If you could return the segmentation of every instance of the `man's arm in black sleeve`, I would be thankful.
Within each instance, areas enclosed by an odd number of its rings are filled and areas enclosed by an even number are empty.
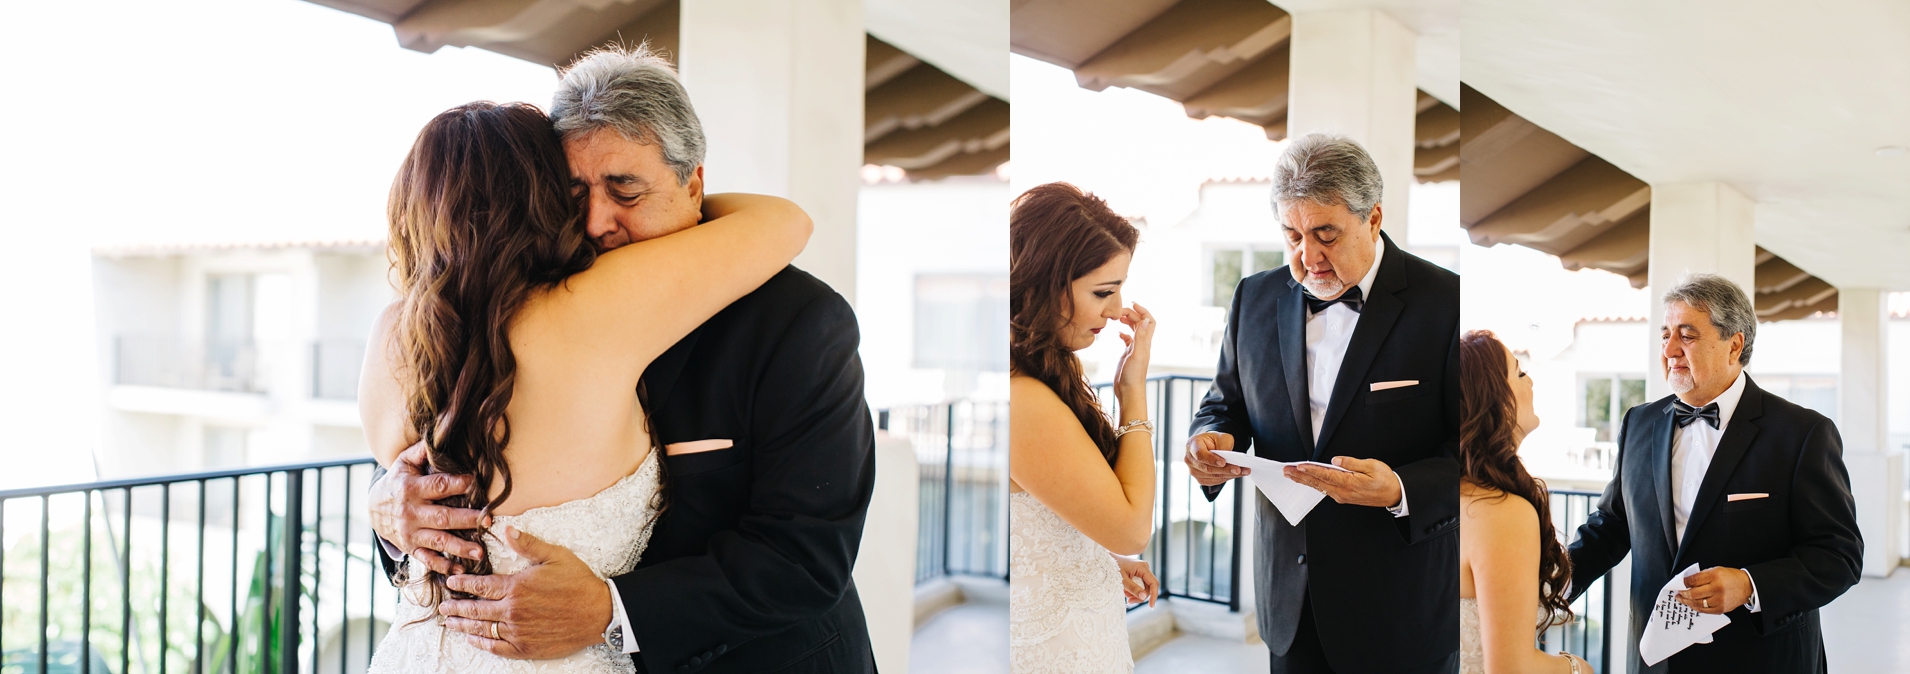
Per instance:
[[[1245,280],[1235,290],[1229,311],[1214,380],[1192,420],[1189,433],[1190,437],[1206,431],[1233,435],[1236,450],[1246,451],[1251,437],[1251,430],[1240,385],[1235,353],[1241,305]],[[1210,502],[1216,499],[1227,483],[1202,487],[1204,495]]]
[[[1623,482],[1624,453],[1629,450],[1650,451],[1644,447],[1630,448],[1623,446],[1630,438],[1627,431],[1634,410],[1627,412],[1621,427],[1619,456],[1614,463],[1613,474],[1596,508],[1588,514],[1587,521],[1577,529],[1577,538],[1567,548],[1572,564],[1571,598],[1574,599],[1629,554],[1631,545],[1629,524],[1624,501]],[[1607,592],[1627,592],[1626,588],[1607,588]]]

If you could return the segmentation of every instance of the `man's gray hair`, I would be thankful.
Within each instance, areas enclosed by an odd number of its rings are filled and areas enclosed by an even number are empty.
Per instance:
[[[1681,302],[1694,309],[1705,311],[1709,314],[1711,324],[1719,331],[1721,338],[1727,339],[1732,335],[1740,333],[1744,334],[1744,344],[1739,360],[1740,365],[1748,365],[1751,358],[1757,326],[1757,318],[1754,306],[1738,285],[1719,275],[1704,273],[1685,274],[1664,296],[1663,303]]]
[[[663,159],[684,185],[705,159],[706,143],[700,122],[673,66],[645,45],[629,48],[614,45],[595,49],[562,71],[560,85],[553,97],[550,114],[555,128],[567,141],[601,129],[613,129],[632,141],[660,146]]]
[[[1310,133],[1288,142],[1277,162],[1274,174],[1272,199],[1276,216],[1282,218],[1281,204],[1303,201],[1324,205],[1340,205],[1363,220],[1369,217],[1374,206],[1382,202],[1383,180],[1375,162],[1360,144],[1344,136]]]

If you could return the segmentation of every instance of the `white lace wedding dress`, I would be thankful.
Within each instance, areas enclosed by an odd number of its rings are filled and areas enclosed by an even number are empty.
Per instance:
[[[519,515],[494,517],[493,531],[501,533],[507,524],[549,543],[571,549],[599,578],[625,574],[635,566],[647,544],[656,518],[656,496],[661,486],[659,452],[654,451],[635,472],[593,496],[546,507],[533,508]],[[530,661],[501,658],[470,645],[462,633],[445,630],[434,609],[413,603],[412,591],[406,591],[396,610],[392,629],[378,646],[369,673],[450,672],[488,674],[621,674],[635,671],[631,657],[598,643],[562,659]],[[527,567],[527,562],[499,540],[487,537],[484,546],[496,573],[512,573]],[[411,577],[420,579],[425,570],[416,564],[410,568]]]
[[[1025,491],[1011,495],[1010,671],[1016,674],[1078,673],[1093,674],[1132,672],[1134,668],[1128,638],[1124,595],[1118,564],[1108,552]]]

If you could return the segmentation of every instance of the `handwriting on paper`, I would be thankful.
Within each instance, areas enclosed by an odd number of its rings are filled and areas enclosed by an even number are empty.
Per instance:
[[[1685,582],[1686,577],[1699,571],[1699,565],[1695,563],[1669,580],[1658,594],[1640,641],[1639,648],[1641,659],[1648,665],[1655,665],[1691,645],[1711,642],[1713,633],[1730,623],[1728,616],[1702,613],[1677,601],[1677,593],[1688,588]]]

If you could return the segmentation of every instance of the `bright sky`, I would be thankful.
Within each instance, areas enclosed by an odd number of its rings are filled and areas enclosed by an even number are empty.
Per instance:
[[[1099,93],[1078,87],[1070,70],[1018,55],[1009,56],[1013,105],[1014,161],[1011,189],[1016,195],[1036,185],[1063,180],[1098,194],[1122,215],[1146,217],[1151,224],[1167,226],[1181,221],[1199,205],[1199,185],[1208,179],[1268,176],[1283,144],[1267,140],[1261,127],[1229,118],[1188,119],[1180,103],[1137,90],[1111,87]]]
[[[470,100],[527,101],[546,106],[556,78],[552,70],[488,52],[448,48],[430,56],[401,48],[387,25],[297,0],[100,0],[85,2],[0,2],[0,233],[0,286],[8,299],[0,335],[0,458],[0,486],[88,480],[100,396],[92,322],[90,247],[133,243],[380,238],[387,187],[419,128],[435,114]]]

